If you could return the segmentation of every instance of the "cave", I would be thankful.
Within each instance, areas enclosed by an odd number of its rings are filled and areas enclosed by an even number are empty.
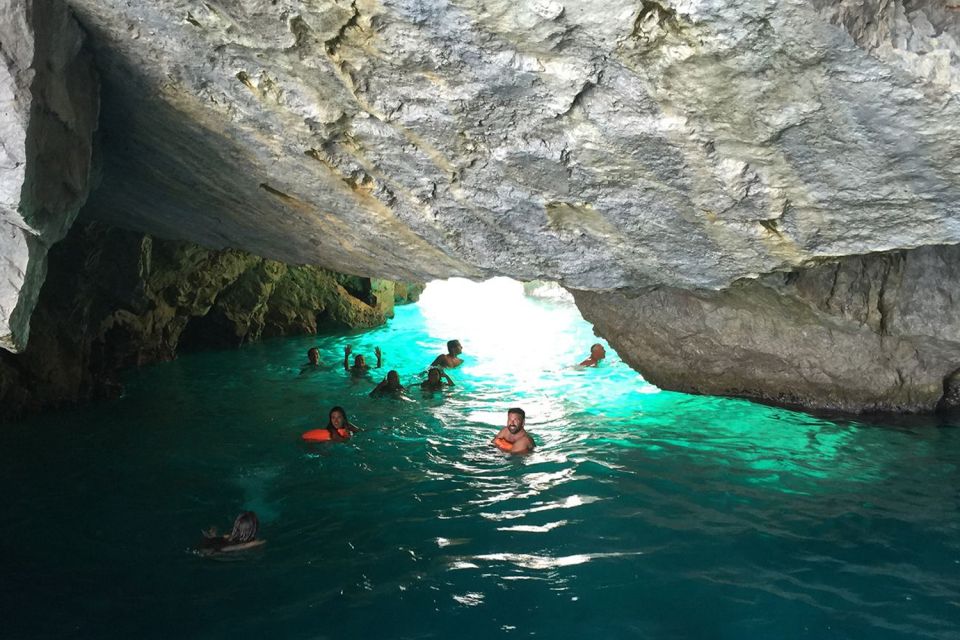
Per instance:
[[[621,637],[944,638],[956,631],[957,414],[960,362],[960,135],[960,11],[936,1],[534,0],[184,0],[9,0],[0,13],[0,167],[0,481],[12,489],[0,537],[8,554],[0,595],[9,637],[219,637],[266,634],[284,637]],[[515,297],[479,302],[479,289],[503,278]],[[520,283],[552,282],[555,301],[522,296]],[[450,339],[463,343],[455,368],[432,367]],[[470,295],[436,298],[445,283],[460,283]],[[302,436],[316,430],[336,440],[315,443]]]

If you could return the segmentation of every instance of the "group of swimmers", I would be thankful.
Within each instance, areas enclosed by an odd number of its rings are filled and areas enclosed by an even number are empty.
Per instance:
[[[525,411],[517,407],[508,410],[507,423],[490,442],[502,451],[514,454],[522,454],[531,452],[536,444],[533,439],[525,429]],[[449,340],[447,344],[447,353],[440,354],[432,362],[427,372],[427,379],[419,385],[426,391],[436,391],[446,387],[451,387],[455,384],[446,371],[462,364],[463,360],[460,356],[463,350],[459,340]],[[308,431],[301,436],[305,441],[324,441],[343,442],[359,429],[350,423],[343,408],[338,406],[330,410],[327,427]],[[370,393],[371,397],[402,394],[406,391],[396,370],[390,370],[385,377]],[[353,348],[348,344],[344,349],[343,367],[351,376],[362,377],[369,374],[370,369],[363,355],[356,355],[351,366],[350,357]],[[605,357],[605,349],[600,343],[592,345],[589,357],[579,363],[580,367],[596,367]],[[313,347],[307,351],[308,363],[305,367],[320,367],[319,348]],[[377,346],[374,351],[376,358],[376,368],[382,367],[382,352]]]
[[[196,551],[202,555],[211,555],[251,549],[265,543],[256,537],[260,525],[255,512],[246,511],[237,516],[230,534],[218,535],[214,526],[203,532],[204,538]],[[526,454],[532,452],[535,446],[535,441],[525,428],[525,412],[521,407],[508,408],[506,424],[489,443],[502,451],[513,454]],[[450,340],[447,344],[447,352],[437,356],[428,368],[426,380],[420,385],[423,390],[436,391],[455,384],[445,370],[459,367],[464,362],[460,356],[463,350],[459,340]],[[336,406],[329,411],[327,427],[303,433],[302,438],[307,441],[344,442],[361,429],[350,423],[344,407]],[[371,371],[363,355],[356,354],[351,365],[352,346],[348,345],[344,348],[343,368],[353,377],[366,377]],[[398,372],[390,369],[385,378],[371,391],[370,396],[393,395],[403,393],[406,389],[401,385]],[[600,343],[592,345],[589,357],[578,364],[582,367],[596,367],[606,356],[604,348]],[[308,362],[303,369],[321,367],[319,348],[313,347],[307,351]],[[382,366],[382,352],[378,346],[374,351],[377,369]]]

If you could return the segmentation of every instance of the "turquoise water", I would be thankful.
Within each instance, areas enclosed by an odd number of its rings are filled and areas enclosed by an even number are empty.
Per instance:
[[[496,281],[482,285],[431,284],[420,305],[400,308],[390,325],[368,333],[271,341],[230,352],[194,354],[131,374],[122,399],[0,428],[0,477],[6,501],[1,526],[0,636],[7,638],[249,637],[308,638],[960,638],[960,429],[944,425],[879,426],[827,420],[746,402],[662,392],[644,382],[609,349],[607,362],[595,371],[572,368],[596,340],[573,306],[525,299],[516,283]],[[214,523],[223,531],[244,508],[259,513],[266,546],[244,557],[213,561],[190,553],[203,528]],[[373,381],[351,381],[339,366],[345,344],[370,356],[381,345],[386,362],[411,388],[408,399],[368,399]],[[524,459],[501,454],[487,444],[514,404],[525,408],[539,450]],[[424,396],[416,377],[451,338],[462,340],[466,358],[449,392]],[[365,431],[348,444],[303,445],[297,435],[325,423],[327,410],[340,403]],[[329,368],[301,375],[306,349],[317,344]]]

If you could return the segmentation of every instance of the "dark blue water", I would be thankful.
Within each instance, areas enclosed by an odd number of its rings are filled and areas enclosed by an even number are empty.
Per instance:
[[[883,426],[836,422],[746,402],[659,392],[611,355],[596,371],[573,368],[596,339],[571,305],[526,300],[515,284],[500,281],[459,292],[449,285],[430,286],[421,305],[401,308],[388,327],[360,335],[273,341],[232,352],[196,354],[131,374],[124,398],[0,429],[0,480],[5,498],[0,528],[0,636],[7,638],[249,637],[308,638],[959,638],[960,621],[960,430],[944,425]],[[256,510],[267,545],[242,557],[216,561],[190,553],[205,526],[227,529],[237,512]],[[381,345],[386,368],[397,368],[410,388],[407,399],[368,399],[373,381],[351,381],[340,368],[343,345],[370,356]],[[420,373],[451,337],[462,340],[467,362],[452,373],[457,385],[449,392],[425,396],[416,386]],[[524,407],[539,450],[517,460],[487,444],[513,405]],[[327,410],[340,403],[365,430],[347,444],[304,446],[297,436],[325,423]],[[300,374],[307,347],[318,344],[328,368]]]

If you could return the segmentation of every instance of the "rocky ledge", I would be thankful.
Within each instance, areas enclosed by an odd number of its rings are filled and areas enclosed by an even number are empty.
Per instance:
[[[957,378],[960,361],[960,247],[934,247],[848,258],[797,272],[769,275],[755,280],[741,281],[722,291],[692,291],[660,287],[603,294],[575,291],[576,301],[583,314],[647,380],[664,388],[704,394],[734,395],[778,404],[850,412],[909,412],[957,409]]]

